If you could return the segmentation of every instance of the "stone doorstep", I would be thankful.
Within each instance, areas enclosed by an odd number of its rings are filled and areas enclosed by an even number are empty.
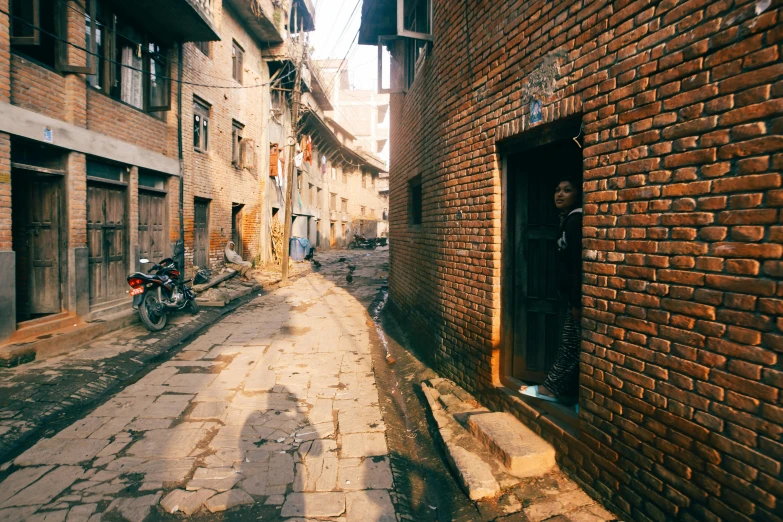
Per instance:
[[[501,492],[501,482],[508,488],[516,482],[509,483],[501,470],[499,463],[494,463],[492,458],[471,436],[446,410],[442,408],[438,400],[439,393],[425,381],[421,386],[437,425],[445,450],[448,463],[454,471],[461,486],[471,500],[487,500],[499,496]]]
[[[490,499],[496,497],[504,490],[519,483],[519,479],[544,475],[556,467],[554,448],[511,415],[507,413],[494,413],[480,406],[469,394],[447,379],[437,378],[422,383],[422,388],[444,444],[449,463],[454,470],[463,488],[472,500]]]
[[[488,449],[490,453],[503,463],[510,474],[520,478],[540,476],[555,468],[555,449],[512,415],[504,412],[472,414],[468,419],[468,426],[471,433]]]

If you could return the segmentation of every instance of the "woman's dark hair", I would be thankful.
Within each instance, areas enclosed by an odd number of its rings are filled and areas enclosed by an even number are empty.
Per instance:
[[[559,184],[563,182],[567,182],[571,184],[576,190],[578,194],[578,201],[581,203],[583,196],[583,190],[582,183],[580,178],[569,177],[567,176],[559,177],[555,186],[556,188]]]

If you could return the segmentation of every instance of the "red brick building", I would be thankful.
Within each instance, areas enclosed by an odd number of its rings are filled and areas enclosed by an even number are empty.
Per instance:
[[[294,0],[260,6],[247,0],[187,0],[123,2],[112,0],[0,0],[0,303],[0,343],[26,342],[40,334],[84,320],[91,321],[131,308],[126,277],[131,272],[145,268],[140,259],[159,260],[173,255],[183,243],[185,268],[223,265],[223,247],[233,238],[245,259],[264,261],[262,225],[268,208],[265,193],[269,177],[267,136],[271,72],[280,65],[261,51],[289,43],[294,14],[301,30],[313,30],[313,6],[308,0]]]
[[[779,172],[783,163],[783,83],[781,6],[775,1],[502,1],[364,0],[360,38],[362,44],[382,46],[381,87],[391,92],[390,221],[390,297],[394,309],[419,331],[422,346],[438,370],[481,397],[488,405],[515,413],[557,447],[560,463],[628,520],[781,520],[783,415],[779,353],[783,348],[783,191]],[[552,263],[558,218],[550,201],[560,173],[583,177],[583,328],[579,411],[524,399],[516,391],[521,384],[541,381],[557,352],[559,315]]]

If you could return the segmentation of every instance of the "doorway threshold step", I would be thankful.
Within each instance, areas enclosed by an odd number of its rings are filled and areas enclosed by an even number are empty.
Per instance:
[[[470,431],[487,449],[490,453],[504,465],[510,474],[520,478],[543,475],[555,467],[555,449],[512,415],[504,412],[494,412],[471,415],[468,419],[468,426]]]

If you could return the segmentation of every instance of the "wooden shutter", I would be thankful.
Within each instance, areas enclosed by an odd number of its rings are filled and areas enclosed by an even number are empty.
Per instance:
[[[250,169],[255,167],[255,141],[252,139],[243,139],[240,143],[240,156],[241,166],[244,168]]]

